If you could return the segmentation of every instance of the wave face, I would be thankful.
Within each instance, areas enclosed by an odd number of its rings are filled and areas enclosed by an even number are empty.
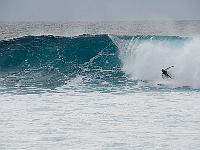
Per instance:
[[[147,86],[157,85],[157,83],[166,84],[175,87],[185,87],[200,88],[200,81],[198,78],[200,75],[200,58],[200,42],[198,39],[177,37],[175,36],[127,36],[105,35],[83,35],[75,37],[45,36],[27,36],[5,41],[0,41],[0,81],[1,87],[27,87],[48,88],[53,89],[65,85],[73,86],[77,83],[79,85],[99,87],[104,86],[110,87],[121,86],[125,87],[130,84],[133,89],[140,84]],[[173,78],[173,81],[163,81],[161,77],[161,69],[172,65],[176,66],[168,71]]]
[[[66,37],[44,36],[28,36],[7,41],[0,41],[0,53],[1,85],[12,86],[22,86],[27,87],[31,86],[53,88],[60,86],[70,81],[75,78],[84,78],[86,82],[94,83],[111,82],[118,82],[119,78],[124,78],[123,73],[120,68],[121,63],[118,57],[118,49],[116,46],[107,35],[97,35],[93,36],[89,35],[81,35],[83,36],[73,37],[74,38]]]

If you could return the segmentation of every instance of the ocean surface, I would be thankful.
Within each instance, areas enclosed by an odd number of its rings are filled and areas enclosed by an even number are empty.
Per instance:
[[[32,149],[87,150],[192,150],[200,150],[200,144],[200,28],[200,21],[140,21],[136,22],[0,22],[0,150]],[[172,79],[162,79],[161,70],[173,66],[168,72]]]

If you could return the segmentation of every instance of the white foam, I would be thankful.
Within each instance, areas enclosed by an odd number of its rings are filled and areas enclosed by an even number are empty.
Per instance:
[[[0,94],[1,103],[0,107],[1,113],[0,125],[1,131],[1,141],[0,145],[1,149],[73,149],[77,150],[94,149],[146,149],[150,150],[161,149],[187,149],[198,150],[200,146],[199,139],[199,125],[200,109],[199,92],[149,92],[120,94],[91,92],[74,92],[74,90],[69,90],[63,89],[63,93],[23,94]]]
[[[131,75],[134,80],[145,80],[153,82],[155,84],[162,80],[161,73],[161,69],[174,65],[175,67],[168,70],[169,73],[173,78],[172,84],[178,86],[189,86],[193,88],[200,88],[200,79],[199,81],[200,73],[200,38],[194,38],[190,40],[185,41],[181,44],[173,45],[177,43],[171,43],[171,45],[165,41],[154,41],[148,40],[138,43],[138,40],[121,40],[113,37],[111,38],[118,47],[120,51],[120,56],[123,66],[123,71],[127,74]]]

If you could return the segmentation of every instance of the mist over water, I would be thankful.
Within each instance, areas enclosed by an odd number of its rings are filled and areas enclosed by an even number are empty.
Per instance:
[[[192,21],[187,21],[182,20],[178,21],[146,21],[124,22],[68,22],[0,22],[0,40],[16,38],[25,36],[30,35],[34,36],[49,35],[69,37],[77,36],[85,34],[95,35],[100,34],[128,35],[130,36],[143,35],[152,35],[171,36],[192,37],[196,36],[200,36],[200,21],[196,20]]]

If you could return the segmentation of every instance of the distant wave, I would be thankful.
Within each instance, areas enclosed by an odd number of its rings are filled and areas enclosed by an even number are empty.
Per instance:
[[[161,69],[172,65],[176,66],[168,72],[173,76],[174,80],[169,83],[176,87],[183,86],[188,86],[194,88],[200,88],[200,81],[198,78],[200,75],[200,58],[200,39],[186,38],[174,36],[140,36],[142,35],[134,36],[100,35],[82,35],[75,37],[45,36],[27,36],[5,41],[0,41],[0,84],[3,86],[19,86],[28,87],[33,86],[38,87],[53,88],[67,84],[74,79],[81,77],[81,82],[85,85],[89,85],[93,84],[98,85],[106,84],[119,85],[123,85],[131,81],[135,84],[139,81],[143,81],[151,85],[157,85],[157,83],[163,82],[161,78]]]

